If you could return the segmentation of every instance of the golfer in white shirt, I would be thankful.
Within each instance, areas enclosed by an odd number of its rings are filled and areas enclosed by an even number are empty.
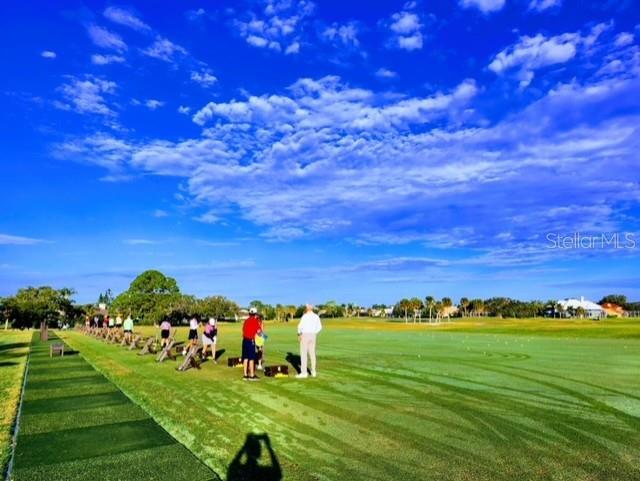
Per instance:
[[[312,304],[307,304],[305,313],[300,320],[298,327],[298,338],[300,343],[301,365],[301,372],[295,377],[300,378],[308,378],[307,361],[307,355],[311,360],[311,377],[317,377],[316,364],[316,342],[317,334],[321,331],[322,327],[319,316],[314,312]]]

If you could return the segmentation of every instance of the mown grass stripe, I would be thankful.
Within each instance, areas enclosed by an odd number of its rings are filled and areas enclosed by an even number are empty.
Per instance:
[[[218,479],[216,475],[126,396],[75,352],[68,358],[50,358],[48,345],[61,341],[53,336],[49,343],[41,343],[35,337],[33,343],[36,374],[25,381],[25,395],[22,418],[25,428],[21,430],[15,452],[15,481],[36,481],[42,479],[57,479],[85,481],[102,480],[154,480],[160,477],[169,481],[200,481]],[[179,455],[173,459],[159,459],[168,446],[174,449],[170,452]],[[67,378],[62,375],[68,369],[76,375]]]
[[[83,386],[99,384],[110,384],[108,380],[102,376],[92,374],[72,378],[64,377],[66,378],[52,379],[39,379],[35,380],[31,377],[29,384],[30,390],[51,389],[59,389],[67,387],[76,387],[79,383]]]
[[[169,445],[92,458],[61,462],[55,465],[46,465],[22,466],[15,470],[16,481],[50,481],[54,480],[75,481],[177,481],[221,481],[216,475],[199,463],[185,447],[179,444]]]
[[[43,413],[51,413],[65,411],[73,411],[78,409],[103,407],[130,403],[129,399],[119,391],[116,390],[106,393],[83,395],[67,396],[49,399],[48,398],[25,401],[23,407],[24,414]]]
[[[82,408],[77,410],[61,412],[32,414],[22,414],[21,419],[21,433],[28,434],[32,434],[62,430],[71,427],[86,427],[130,421],[135,421],[149,418],[148,414],[140,408],[130,403],[111,406],[95,408]]]
[[[136,421],[62,430],[48,433],[22,435],[15,455],[18,463],[30,466],[35,466],[116,454],[177,443],[174,439],[157,425],[152,419],[145,419]]]

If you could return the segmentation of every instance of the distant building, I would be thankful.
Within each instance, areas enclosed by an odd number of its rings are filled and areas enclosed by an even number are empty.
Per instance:
[[[581,296],[579,299],[575,298],[569,298],[557,301],[561,308],[563,317],[569,317],[574,316],[577,310],[581,307],[585,312],[584,317],[592,319],[600,319],[606,316],[604,309],[600,305],[588,300]]]
[[[445,318],[449,318],[454,316],[458,314],[459,310],[458,306],[453,305],[451,306],[445,307],[443,308],[441,313],[441,317]]]
[[[606,316],[617,317],[622,317],[626,314],[624,309],[620,306],[616,304],[610,303],[602,303],[601,306]]]

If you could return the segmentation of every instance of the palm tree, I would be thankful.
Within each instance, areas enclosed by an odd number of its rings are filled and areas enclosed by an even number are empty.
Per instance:
[[[275,307],[276,319],[279,323],[286,315],[286,311],[285,307],[281,304],[277,304]]]
[[[418,317],[423,306],[422,302],[419,298],[415,297],[409,301],[410,303],[410,307],[413,312],[413,322],[415,323]]]
[[[297,309],[298,308],[294,305],[289,305],[285,307],[286,313],[286,318],[287,322],[294,319]]]
[[[468,298],[464,297],[460,298],[459,307],[463,310],[463,314],[465,318],[467,315],[467,311],[469,307],[470,302]]]
[[[484,301],[481,299],[474,299],[472,300],[471,300],[469,305],[471,312],[472,316],[478,316],[478,317],[482,315],[484,311]]]
[[[436,301],[434,306],[433,307],[436,312],[436,322],[440,322],[440,318],[442,317],[442,312],[444,308],[444,307],[440,301]]]
[[[408,299],[404,298],[399,301],[398,305],[401,310],[404,311],[405,323],[408,323],[408,312],[411,307],[411,301]]]
[[[432,315],[432,311],[435,306],[435,301],[434,297],[428,295],[425,299],[425,306],[428,308],[429,312],[429,323],[431,323]]]
[[[446,316],[448,320],[450,318],[449,309],[453,304],[451,298],[447,297],[443,297],[441,301],[441,305],[443,314],[443,316],[445,311],[446,312]]]

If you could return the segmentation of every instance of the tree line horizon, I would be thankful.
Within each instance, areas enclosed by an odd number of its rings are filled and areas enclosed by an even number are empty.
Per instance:
[[[214,295],[201,298],[181,292],[176,280],[157,270],[147,270],[136,277],[131,283],[129,288],[116,296],[108,289],[99,295],[96,303],[76,304],[72,297],[76,292],[69,288],[54,289],[48,286],[20,288],[14,296],[0,297],[0,313],[5,324],[15,328],[36,327],[42,320],[52,325],[64,323],[73,324],[102,313],[98,306],[103,305],[111,316],[130,316],[140,324],[149,325],[157,324],[166,319],[176,325],[195,316],[201,319],[212,317],[221,320],[237,320],[242,308],[238,303],[222,295]],[[425,296],[424,300],[418,297],[403,298],[394,304],[377,303],[369,307],[363,307],[356,303],[339,303],[332,300],[316,306],[323,317],[335,318],[344,317],[384,317],[401,318],[406,322],[437,321],[445,317],[497,317],[520,318],[555,317],[559,308],[557,300],[542,301],[538,300],[523,301],[506,297],[493,297],[486,299],[461,297],[456,305],[450,297],[444,297],[439,300],[432,296]],[[282,304],[271,304],[258,300],[252,300],[247,307],[255,307],[265,320],[289,321],[302,315],[306,305]],[[626,296],[618,294],[603,296],[599,303],[607,302],[619,305],[628,311],[640,311],[640,302],[628,302]],[[570,312],[564,311],[563,317],[584,317],[579,308]]]

